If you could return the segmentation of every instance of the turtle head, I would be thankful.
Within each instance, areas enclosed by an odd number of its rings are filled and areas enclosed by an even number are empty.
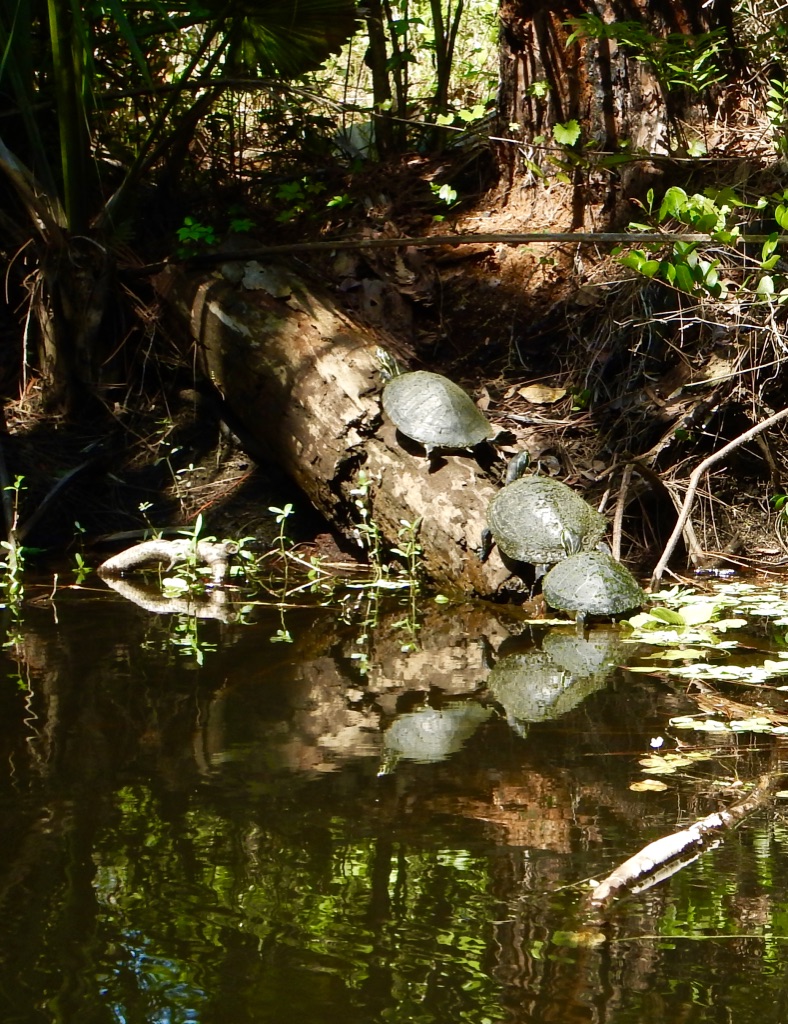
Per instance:
[[[570,528],[563,526],[561,530],[561,545],[567,557],[580,552],[582,545],[582,537],[578,532]]]
[[[375,356],[380,366],[380,371],[381,377],[384,383],[395,377],[402,375],[403,371],[401,367],[393,355],[381,346],[375,347]]]
[[[509,484],[523,476],[530,465],[530,455],[528,451],[521,451],[511,458],[507,466],[505,480],[505,484]]]

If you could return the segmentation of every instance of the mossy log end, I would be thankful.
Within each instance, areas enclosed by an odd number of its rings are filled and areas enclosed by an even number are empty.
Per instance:
[[[217,273],[196,273],[171,267],[156,279],[157,292],[197,345],[198,359],[232,411],[264,455],[285,470],[318,509],[339,531],[352,538],[359,520],[357,488],[362,470],[369,479],[368,509],[388,546],[396,546],[402,522],[422,521],[418,535],[425,575],[436,585],[488,597],[496,593],[510,575],[495,551],[483,564],[477,554],[494,486],[473,458],[448,454],[429,463],[423,454],[406,452],[391,424],[383,420],[380,401],[381,375],[375,347],[388,341],[377,332],[352,324],[325,292],[281,268],[230,264]]]

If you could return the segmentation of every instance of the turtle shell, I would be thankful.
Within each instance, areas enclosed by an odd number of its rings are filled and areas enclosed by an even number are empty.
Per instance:
[[[607,528],[607,520],[567,485],[551,478],[532,476],[513,481],[500,490],[491,502],[488,511],[489,528],[500,550],[511,559],[538,564],[552,564],[577,551],[589,550],[599,544]]]
[[[426,371],[412,371],[392,378],[384,387],[382,399],[384,410],[400,432],[409,438],[423,444],[429,453],[434,448],[471,448],[492,437],[494,431],[488,420],[465,391],[452,381],[442,375]]]
[[[560,562],[547,573],[543,581],[543,594],[548,605],[558,610],[581,615],[617,615],[638,608],[644,603],[646,595],[628,569],[607,553],[598,551],[588,551],[573,555]]]

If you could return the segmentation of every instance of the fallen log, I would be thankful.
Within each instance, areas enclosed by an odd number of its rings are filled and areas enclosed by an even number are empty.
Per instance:
[[[388,547],[396,547],[403,522],[420,524],[421,568],[428,579],[440,586],[484,596],[494,595],[511,575],[496,552],[484,563],[478,557],[487,508],[496,488],[473,457],[449,454],[429,461],[421,453],[404,449],[392,424],[383,420],[380,401],[381,377],[377,347],[386,341],[379,333],[353,325],[325,292],[280,267],[233,263],[215,272],[190,273],[170,267],[154,281],[159,295],[196,344],[199,363],[264,456],[283,468],[324,516],[346,537],[355,537],[360,520],[360,501]]]

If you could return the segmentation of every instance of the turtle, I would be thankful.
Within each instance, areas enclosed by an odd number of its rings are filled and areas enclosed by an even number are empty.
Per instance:
[[[471,449],[494,438],[495,431],[485,415],[461,387],[446,377],[433,372],[418,370],[398,374],[390,378],[384,386],[382,397],[383,408],[400,433],[424,446],[428,460],[436,450],[458,450]]]
[[[630,571],[610,554],[603,551],[584,551],[572,555],[561,561],[545,575],[542,586],[545,601],[552,608],[574,614],[581,627],[586,615],[613,616],[640,608],[646,599],[646,595]]]
[[[520,476],[527,462],[524,453],[511,461],[507,472],[505,485],[490,502],[487,517],[488,527],[483,536],[482,555],[484,559],[493,539],[503,554],[513,561],[533,563],[537,568],[537,577],[543,575],[546,567],[580,551],[590,550],[601,542],[607,527],[607,520],[566,484],[549,477]]]

